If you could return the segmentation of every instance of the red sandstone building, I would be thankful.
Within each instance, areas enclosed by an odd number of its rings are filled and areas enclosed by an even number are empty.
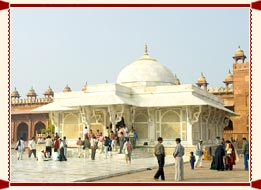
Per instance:
[[[238,116],[232,117],[225,129],[224,136],[225,139],[229,139],[232,137],[241,141],[243,137],[248,137],[249,133],[249,63],[245,61],[246,57],[242,49],[239,48],[235,52],[233,57],[234,61],[232,74],[230,70],[224,80],[225,87],[208,88],[206,79],[202,73],[196,84],[201,88],[202,86],[207,91],[218,96],[223,99],[226,107],[238,114]],[[32,136],[36,136],[42,129],[46,129],[49,125],[48,120],[49,120],[48,113],[38,113],[32,112],[32,110],[45,104],[52,102],[53,92],[50,86],[44,93],[44,98],[38,98],[32,87],[29,91],[26,99],[20,99],[20,95],[16,89],[11,93],[11,141],[13,142],[22,137],[26,140],[30,139]],[[64,88],[63,92],[71,91],[68,85]],[[176,77],[176,85],[180,84],[179,80]],[[86,84],[83,88],[86,88]]]

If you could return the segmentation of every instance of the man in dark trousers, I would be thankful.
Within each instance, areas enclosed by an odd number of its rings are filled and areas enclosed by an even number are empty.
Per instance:
[[[155,175],[154,174],[154,179],[157,180],[158,180],[161,175],[161,180],[165,180],[164,170],[163,167],[164,169],[165,159],[165,151],[164,147],[162,143],[164,138],[160,137],[158,139],[158,144],[155,146],[154,153],[157,158],[159,167]]]
[[[243,147],[242,153],[244,156],[244,164],[245,168],[244,168],[247,172],[249,169],[248,163],[249,161],[249,143],[245,137],[243,139],[243,144],[242,149]]]

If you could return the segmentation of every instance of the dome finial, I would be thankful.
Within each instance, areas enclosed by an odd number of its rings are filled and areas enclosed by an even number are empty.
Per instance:
[[[144,48],[144,55],[148,55],[148,50],[147,43],[145,43]]]

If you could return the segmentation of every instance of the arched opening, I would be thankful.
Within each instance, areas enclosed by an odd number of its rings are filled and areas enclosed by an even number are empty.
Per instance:
[[[139,141],[140,140],[144,139],[142,140],[148,139],[148,119],[146,115],[142,113],[137,113],[137,115],[135,117],[134,123],[134,127],[139,137]]]
[[[69,139],[76,139],[82,135],[80,134],[79,133],[79,127],[78,118],[76,114],[69,114],[65,116],[62,136],[66,136],[68,140]]]
[[[28,137],[28,125],[25,123],[23,122],[19,124],[17,128],[17,134],[16,132],[17,136],[17,140],[21,138],[22,137],[24,141],[27,141]]]
[[[182,137],[182,124],[181,119],[179,114],[174,111],[167,111],[162,115],[161,122],[161,135],[165,137],[165,139],[169,139],[168,140]]]
[[[40,134],[42,129],[45,129],[46,127],[44,123],[40,121],[36,123],[34,130],[34,136],[37,136],[37,134]]]

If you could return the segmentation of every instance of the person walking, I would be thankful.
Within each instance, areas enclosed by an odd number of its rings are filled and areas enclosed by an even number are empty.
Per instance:
[[[203,142],[201,139],[198,144],[196,146],[196,158],[195,167],[202,167],[203,153]]]
[[[225,156],[225,152],[223,143],[221,142],[219,142],[219,144],[217,148],[216,147],[215,156],[215,164],[216,170],[220,171],[224,171],[224,166],[223,157]]]
[[[22,160],[23,158],[23,154],[25,150],[25,143],[22,137],[17,141],[16,146],[17,154],[17,158],[18,160]]]
[[[105,135],[104,146],[105,157],[107,160],[108,154],[108,150],[109,146],[111,143],[110,142],[110,138],[106,136]]]
[[[122,132],[121,131],[118,135],[120,148],[119,153],[120,154],[122,154],[122,151],[124,143],[124,133]]]
[[[50,136],[51,135],[48,135],[45,141],[45,148],[47,155],[48,158],[51,158],[52,156],[52,148],[53,142]]]
[[[64,136],[63,139],[63,144],[64,152],[64,156],[67,157],[67,150],[68,144],[66,138],[66,136]]]
[[[67,159],[64,153],[64,145],[65,145],[63,140],[61,138],[59,139],[60,141],[60,147],[59,145],[60,152],[59,157],[59,161],[67,161]]]
[[[165,149],[162,143],[163,142],[163,138],[162,137],[158,137],[158,142],[154,148],[154,155],[156,156],[158,163],[158,169],[155,175],[154,174],[154,179],[157,180],[158,180],[160,176],[161,178],[161,180],[165,180],[164,168],[165,162]]]
[[[190,158],[189,162],[190,160],[191,169],[194,170],[195,162],[196,159],[193,152],[190,152]]]
[[[244,168],[247,172],[249,169],[249,162],[248,164],[249,160],[249,143],[245,137],[241,140],[243,140],[242,153],[244,156]]]
[[[57,134],[54,138],[53,147],[54,148],[53,159],[55,161],[59,161],[59,156],[60,142],[59,137]]]
[[[91,147],[90,138],[89,140],[88,136],[86,136],[84,142],[83,140],[84,151],[83,149],[84,154],[84,158],[89,158],[89,151]]]
[[[184,180],[184,167],[183,158],[184,152],[184,148],[181,144],[181,140],[180,138],[176,138],[176,144],[177,144],[174,151],[173,156],[175,159],[175,181],[180,181]]]
[[[91,159],[94,160],[95,160],[95,156],[98,143],[98,141],[95,136],[90,140],[91,148]]]
[[[29,142],[29,149],[30,149],[28,157],[30,158],[33,153],[35,159],[37,160],[38,159],[36,155],[36,144],[35,137],[32,137],[30,141]]]
[[[83,143],[81,139],[81,137],[79,137],[76,143],[76,144],[78,148],[78,157],[79,159],[82,153],[82,147]]]
[[[125,155],[126,163],[127,164],[131,164],[131,157],[132,151],[133,147],[132,149],[132,143],[131,145],[130,141],[128,137],[125,139],[126,141],[123,146],[123,151]]]
[[[236,161],[236,156],[235,149],[231,141],[227,140],[226,142],[225,155],[225,168],[226,170],[230,169],[228,170],[233,170],[233,165],[237,164],[235,163]]]
[[[83,139],[87,139],[85,138],[88,137],[88,128],[86,126],[83,130]]]

